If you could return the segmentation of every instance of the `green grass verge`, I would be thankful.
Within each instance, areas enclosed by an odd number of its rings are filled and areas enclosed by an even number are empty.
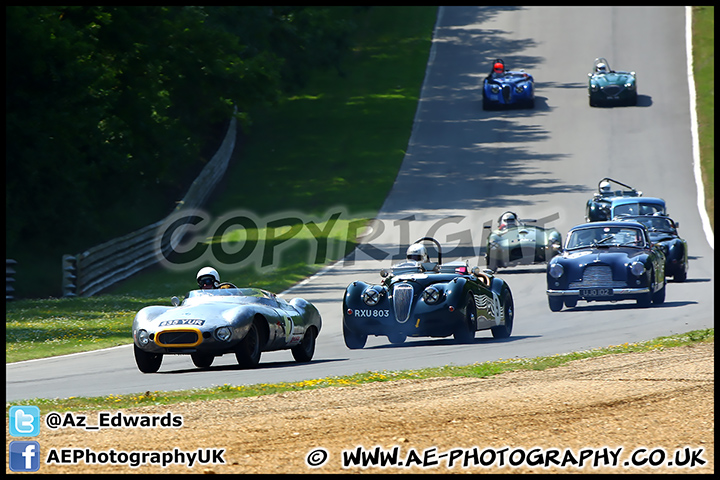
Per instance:
[[[123,395],[112,395],[100,397],[73,397],[65,399],[31,399],[20,401],[6,402],[6,416],[13,405],[37,405],[43,414],[53,411],[92,410],[113,408],[117,409],[149,405],[163,405],[221,399],[230,399],[274,394],[290,391],[308,390],[331,387],[352,387],[375,382],[385,382],[406,379],[424,379],[442,377],[466,377],[481,378],[517,370],[543,370],[560,366],[575,360],[598,357],[605,355],[660,350],[703,342],[714,342],[714,328],[690,332],[685,334],[662,337],[640,343],[630,343],[589,350],[528,359],[522,358],[503,359],[464,366],[454,365],[416,370],[394,371],[371,371],[345,376],[338,376],[295,382],[288,382],[273,384],[231,385],[227,384],[211,388],[176,391],[149,391]]]
[[[698,123],[700,149],[701,167],[706,200],[705,206],[714,232],[714,6],[695,6],[693,10],[693,57],[694,75],[696,87]]]

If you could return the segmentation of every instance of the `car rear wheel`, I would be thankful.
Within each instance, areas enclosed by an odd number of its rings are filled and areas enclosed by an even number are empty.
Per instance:
[[[476,315],[477,309],[473,295],[470,292],[466,304],[466,312],[464,321],[453,334],[454,339],[459,343],[470,343],[474,340],[476,324]]]
[[[493,272],[497,271],[499,267],[499,261],[496,259],[488,255],[487,257],[486,255],[486,262],[487,268]]]
[[[367,335],[361,334],[357,334],[348,329],[343,322],[343,333],[344,341],[348,349],[361,349],[365,346],[367,339]]]
[[[159,369],[162,362],[163,356],[162,354],[146,352],[134,345],[134,355],[137,366],[140,371],[144,373],[156,373]]]
[[[509,338],[512,332],[514,320],[514,304],[511,292],[509,290],[505,290],[503,294],[502,305],[504,316],[504,325],[493,327],[490,329],[494,338]]]
[[[257,324],[253,321],[247,333],[240,343],[236,347],[235,352],[236,358],[239,365],[244,368],[255,368],[259,363],[261,354],[259,330]]]
[[[676,282],[684,282],[687,278],[687,271],[683,268],[682,270],[677,273],[673,276],[673,280]]]
[[[300,344],[290,350],[294,359],[298,362],[311,362],[315,350],[317,333],[315,328],[311,326],[306,332]]]
[[[193,353],[191,356],[192,361],[195,366],[199,368],[207,368],[211,366],[214,360],[214,355],[210,354],[197,353]]]

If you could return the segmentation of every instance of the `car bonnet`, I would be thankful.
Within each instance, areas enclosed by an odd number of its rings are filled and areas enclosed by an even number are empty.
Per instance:
[[[614,72],[615,73],[597,74],[592,77],[593,80],[600,85],[604,85],[623,84],[633,80],[633,76],[629,74],[620,73]]]
[[[226,324],[223,314],[230,309],[239,307],[241,305],[233,304],[222,304],[204,303],[199,305],[181,306],[170,309],[156,317],[152,322],[153,324],[166,326],[177,325],[191,325],[199,327],[211,325],[218,323]]]

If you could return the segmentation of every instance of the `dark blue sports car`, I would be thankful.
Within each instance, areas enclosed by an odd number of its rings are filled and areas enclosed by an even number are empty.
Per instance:
[[[505,69],[505,65],[503,59],[495,59],[492,71],[484,80],[483,87],[483,109],[487,110],[495,108],[511,107],[530,108],[534,108],[534,80],[532,76],[521,69],[517,71],[509,71]]]
[[[642,197],[642,192],[630,186],[611,178],[605,177],[598,182],[598,190],[586,204],[586,209],[585,218],[587,222],[602,221],[611,220],[613,217],[611,213],[612,202],[617,199]],[[613,183],[621,188],[617,189],[613,189]]]
[[[650,240],[661,247],[666,258],[665,273],[667,277],[672,276],[675,282],[682,282],[687,279],[688,263],[688,249],[687,242],[678,235],[678,223],[674,222],[669,216],[657,214],[655,215],[622,215],[616,218],[616,220],[625,221],[633,221],[643,224],[647,228]]]
[[[568,234],[563,252],[549,261],[546,274],[548,302],[551,311],[559,311],[565,306],[571,308],[576,306],[578,300],[615,302],[622,300],[635,300],[640,307],[648,307],[651,303],[660,304],[664,302],[666,285],[665,274],[665,256],[660,246],[651,242],[646,227],[640,223],[627,221],[611,221],[607,222],[591,222],[573,227]]]
[[[392,344],[401,344],[409,337],[444,337],[453,336],[458,343],[471,343],[477,330],[490,330],[494,338],[508,338],[511,334],[514,322],[514,307],[512,294],[508,284],[488,270],[483,271],[478,266],[470,268],[467,262],[458,261],[443,263],[439,243],[431,237],[425,237],[412,244],[417,245],[425,241],[434,242],[437,253],[437,262],[411,260],[394,266],[391,271],[381,270],[382,283],[373,285],[362,281],[354,281],[347,287],[343,302],[343,335],[346,346],[350,349],[363,349],[368,336],[386,336]]]

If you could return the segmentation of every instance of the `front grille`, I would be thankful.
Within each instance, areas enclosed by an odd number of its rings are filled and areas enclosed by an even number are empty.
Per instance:
[[[507,85],[504,85],[502,91],[503,97],[506,103],[508,103],[510,100],[511,90],[511,86]]]
[[[157,334],[156,343],[161,345],[184,346],[194,346],[198,344],[200,339],[199,340],[198,332],[194,331],[164,331]]]
[[[617,85],[611,85],[603,88],[602,91],[608,96],[616,96],[621,92],[622,88],[621,86]]]
[[[589,288],[601,287],[610,288],[620,288],[626,286],[626,282],[613,280],[611,267],[604,265],[590,265],[584,268],[582,280],[579,282],[572,282],[568,285],[570,289]]]
[[[393,302],[396,319],[399,323],[405,323],[409,318],[410,312],[412,305],[413,295],[414,291],[411,285],[405,283],[395,286],[393,292]]]

